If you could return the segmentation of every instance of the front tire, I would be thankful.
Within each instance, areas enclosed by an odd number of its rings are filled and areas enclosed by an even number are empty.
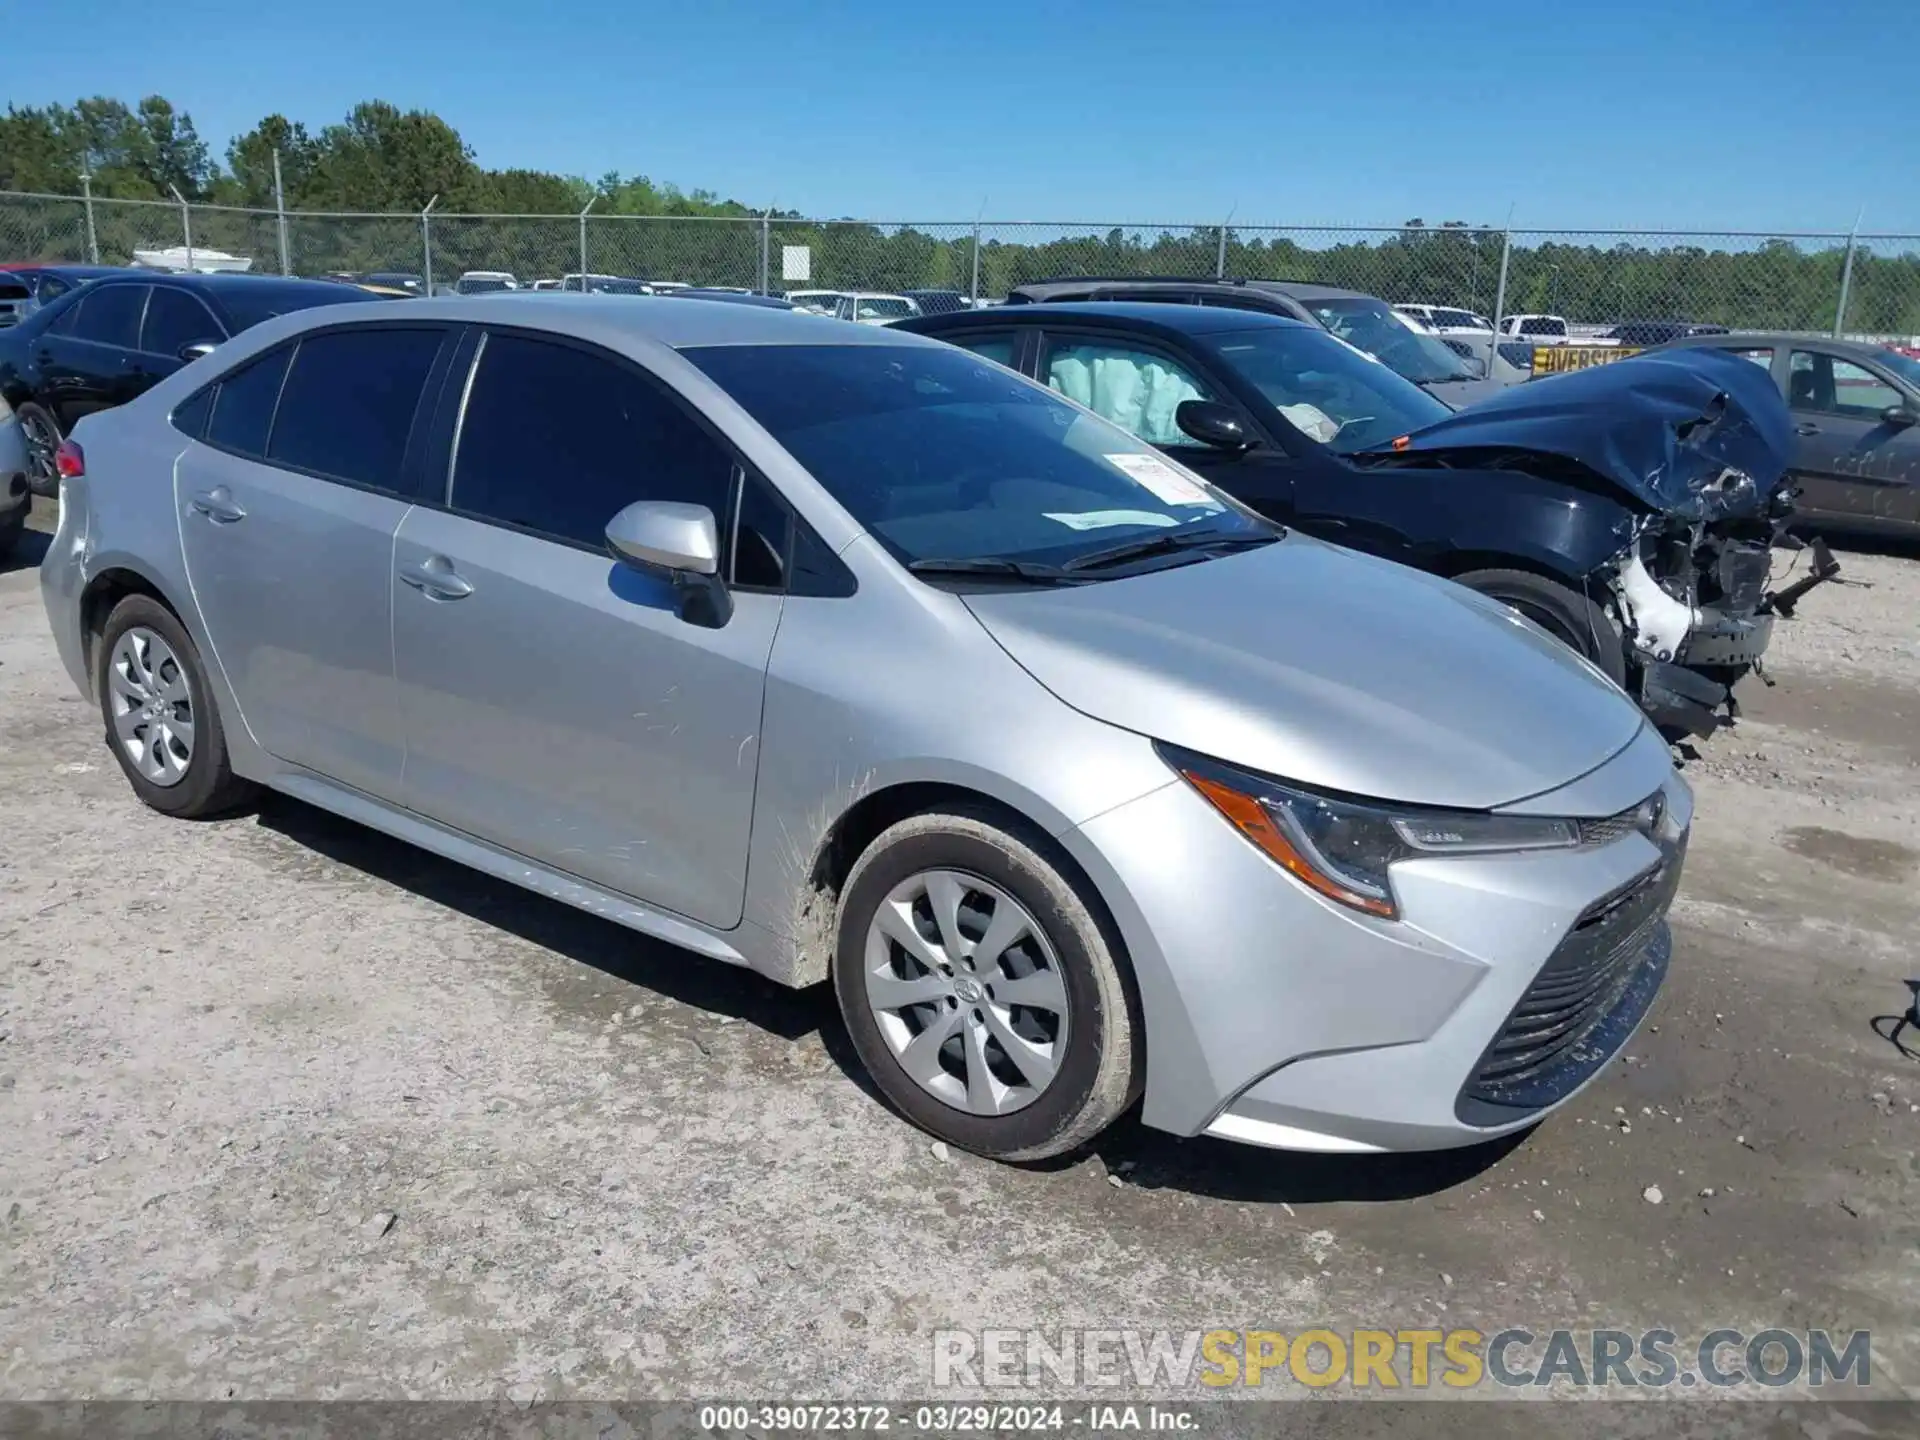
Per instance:
[[[1604,609],[1583,594],[1563,584],[1528,571],[1493,569],[1465,573],[1455,577],[1456,582],[1505,605],[1589,660],[1617,685],[1625,687],[1627,670],[1625,646],[1620,631]]]
[[[834,966],[836,996],[855,1047],[882,1094],[900,1112],[933,1135],[973,1152],[1001,1160],[1032,1160],[1068,1152],[1096,1136],[1124,1111],[1138,1092],[1142,1058],[1135,1009],[1123,960],[1087,901],[1035,838],[1012,832],[995,817],[958,808],[909,818],[887,829],[862,854],[843,889]]]
[[[108,745],[138,797],[152,808],[179,818],[204,818],[231,810],[251,797],[252,785],[233,774],[219,716],[198,650],[176,616],[151,596],[135,594],[120,601],[110,613],[96,649],[95,686],[106,727]]]
[[[48,410],[34,402],[24,402],[14,409],[27,448],[29,464],[28,476],[30,492],[47,498],[58,494],[59,479],[55,455],[63,437],[59,424]]]

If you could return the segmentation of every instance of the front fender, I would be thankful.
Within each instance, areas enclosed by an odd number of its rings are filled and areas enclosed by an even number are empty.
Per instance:
[[[1424,567],[1449,575],[1519,561],[1577,584],[1629,544],[1641,511],[1608,495],[1520,471],[1443,472],[1453,484],[1443,487],[1436,501],[1440,522],[1438,542],[1428,547]]]

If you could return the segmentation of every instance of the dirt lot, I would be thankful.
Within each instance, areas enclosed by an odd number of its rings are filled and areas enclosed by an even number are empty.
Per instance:
[[[940,1155],[864,1090],[825,991],[794,994],[648,941],[281,799],[219,824],[174,823],[137,805],[54,657],[28,546],[0,577],[0,1398],[914,1396],[929,1392],[933,1330],[949,1327],[1446,1327],[1872,1328],[1875,1390],[1920,1391],[1920,1228],[1915,1219],[1920,1071],[1872,1028],[1908,1005],[1920,864],[1920,557],[1857,552],[1776,643],[1777,689],[1750,688],[1748,719],[1687,764],[1700,803],[1668,987],[1632,1052],[1568,1109],[1516,1145],[1423,1159],[1295,1158],[1124,1127],[1078,1163],[1035,1172]]]

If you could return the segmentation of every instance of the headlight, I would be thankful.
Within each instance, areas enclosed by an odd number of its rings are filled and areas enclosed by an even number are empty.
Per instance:
[[[1399,913],[1388,872],[1397,861],[1420,857],[1498,853],[1575,848],[1583,842],[1579,820],[1371,804],[1318,794],[1238,770],[1170,746],[1160,746],[1163,758],[1242,834],[1290,874],[1324,896],[1371,915],[1396,919]]]

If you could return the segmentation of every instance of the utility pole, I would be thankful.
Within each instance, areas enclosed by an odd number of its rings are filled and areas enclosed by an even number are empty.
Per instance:
[[[99,256],[93,202],[91,191],[91,174],[83,172],[78,177],[82,186],[86,225],[89,263],[99,265]]]
[[[597,194],[590,198],[587,204],[579,214],[579,245],[582,293],[587,293],[591,288],[588,281],[589,268],[588,264],[587,217],[599,198]]]
[[[1850,293],[1851,279],[1856,252],[1858,231],[1864,215],[1864,206],[1862,206],[1849,233],[1842,273],[1839,296],[1832,336],[1837,339],[1843,334]]]
[[[424,275],[423,279],[427,296],[431,297],[433,293],[432,255],[430,233],[430,215],[439,198],[436,193],[421,212]]]
[[[285,210],[280,153],[276,147],[272,153],[274,187],[279,251],[282,276],[291,275],[288,224]]]
[[[981,236],[981,221],[987,201],[984,195],[973,226],[970,292],[969,308],[977,307],[979,299],[979,287]]]
[[[189,206],[176,187],[170,184],[169,189],[180,206],[183,226],[183,234],[187,272],[192,273],[195,269],[193,261],[193,246]]]
[[[1493,333],[1489,341],[1487,364],[1487,374],[1491,377],[1494,372],[1494,359],[1497,353],[1508,279],[1511,250],[1511,225],[1513,214],[1512,205],[1503,232],[1503,250],[1498,274],[1493,317]]]

